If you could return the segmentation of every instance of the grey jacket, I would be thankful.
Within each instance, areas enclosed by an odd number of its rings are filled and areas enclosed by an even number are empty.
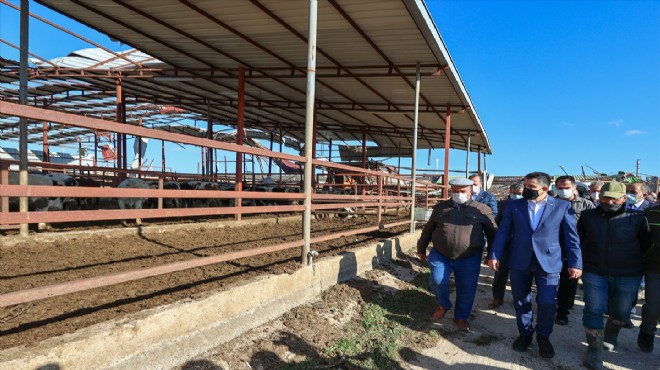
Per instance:
[[[579,221],[582,210],[583,211],[587,209],[592,209],[597,207],[590,200],[577,196],[571,201],[571,205],[576,215],[576,221]]]

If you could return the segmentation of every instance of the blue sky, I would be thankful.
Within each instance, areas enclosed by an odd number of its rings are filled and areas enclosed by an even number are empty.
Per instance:
[[[489,162],[489,170],[501,174],[519,174],[541,169],[556,174],[561,174],[560,164],[571,174],[581,173],[580,165],[586,164],[607,173],[623,170],[634,171],[636,159],[641,159],[641,173],[660,175],[660,1],[533,1],[427,1],[428,6],[485,126],[495,153]]]
[[[610,174],[620,170],[635,171],[635,160],[641,159],[641,173],[660,175],[660,21],[660,1],[443,1],[427,0],[427,4],[475,105],[490,138],[494,154],[488,157],[488,170],[499,175],[516,175],[539,170],[561,175],[560,164],[571,174],[580,174],[582,164]],[[90,45],[32,19],[31,24],[31,51],[46,58],[53,58]],[[93,31],[35,3],[30,3],[33,12],[115,50],[126,48]],[[0,5],[0,37],[18,44],[18,12]],[[433,152],[429,164],[427,151],[419,151],[418,165],[423,168],[435,168],[435,158],[444,161],[442,151]],[[450,169],[465,169],[465,152],[452,150]],[[17,60],[18,52],[0,43],[0,56]],[[154,145],[146,155],[160,160],[159,149]],[[476,170],[476,153],[471,158],[471,169]],[[199,157],[198,151],[190,152],[196,162]],[[168,161],[179,156],[170,154]]]

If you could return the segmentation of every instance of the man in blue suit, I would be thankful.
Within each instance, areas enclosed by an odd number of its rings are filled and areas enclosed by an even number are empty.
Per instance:
[[[472,200],[481,203],[488,205],[492,209],[493,217],[497,217],[498,211],[497,200],[493,194],[482,189],[482,185],[481,178],[478,174],[474,174],[468,178],[473,181],[472,190]]]
[[[549,196],[550,175],[540,172],[533,172],[525,176],[524,181],[523,199],[510,201],[504,212],[489,257],[488,266],[496,272],[499,268],[499,261],[505,254],[509,257],[510,279],[516,313],[519,336],[513,343],[513,349],[520,352],[526,351],[532,341],[534,331],[536,331],[539,354],[545,358],[554,358],[554,349],[549,340],[553,327],[556,310],[556,300],[559,277],[562,267],[562,248],[566,249],[569,277],[577,280],[581,275],[582,262],[579,238],[577,231],[575,214],[569,202],[563,202]],[[531,298],[532,279],[534,279],[537,290],[536,298],[538,315],[535,328],[533,324],[533,318]]]

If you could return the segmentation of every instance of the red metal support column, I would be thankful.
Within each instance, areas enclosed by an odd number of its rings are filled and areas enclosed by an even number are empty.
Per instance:
[[[125,108],[124,101],[123,103],[124,98],[121,79],[117,78],[116,81],[116,121],[119,123],[123,123],[123,119],[125,116],[123,113],[123,109]],[[123,163],[123,145],[122,134],[116,134],[116,146],[115,151],[116,163],[116,167],[122,169]],[[123,178],[124,174],[120,172],[116,177],[120,180],[116,182],[120,182]],[[115,182],[115,187],[117,184]]]
[[[380,229],[383,225],[382,222],[382,208],[381,203],[383,203],[383,201],[382,197],[384,196],[383,191],[384,175],[379,175],[378,177],[377,175],[378,187],[378,194],[377,194],[379,198],[378,201],[379,205],[377,211],[377,221]]]
[[[366,144],[366,128],[362,126],[361,130],[362,138],[361,136],[362,141],[361,156],[361,167],[366,170],[367,165]],[[367,179],[365,174],[361,179],[360,183],[363,185],[367,184]],[[364,185],[363,187],[362,185],[361,194],[365,196],[366,189]]]
[[[445,134],[445,140],[444,144],[445,148],[444,168],[443,183],[445,187],[443,193],[445,198],[449,198],[449,157],[450,153],[451,121],[451,105],[448,104],[446,113]]]
[[[29,40],[29,0],[21,0],[20,5],[20,26],[19,75],[19,103],[23,105],[28,105],[28,62]],[[19,185],[29,185],[28,177],[28,120],[24,117],[19,117]],[[19,211],[22,213],[28,212],[28,197],[23,196],[19,198]],[[27,236],[29,232],[29,226],[26,222],[20,225],[20,236]]]
[[[126,170],[129,168],[127,160],[128,158],[127,133],[123,133],[121,136],[122,140],[122,169]],[[122,124],[126,124],[127,120],[126,99],[125,95],[122,90],[122,107],[121,111],[122,115]],[[123,178],[127,177],[124,173]]]
[[[366,151],[366,128],[362,127],[361,129],[362,139],[362,150],[361,154],[362,156],[361,162],[362,161],[361,165],[363,169],[366,169],[366,162],[367,158]]]
[[[50,161],[49,154],[48,129],[48,123],[47,121],[43,121],[43,130],[42,141],[43,161],[44,163],[48,163]],[[43,102],[43,109],[47,109],[48,104],[46,99],[44,99]]]
[[[0,162],[0,184],[9,184],[9,164],[5,162]],[[0,212],[5,213],[9,212],[9,198],[4,196],[0,198]]]
[[[241,65],[238,72],[238,96],[237,119],[237,134],[236,136],[238,145],[243,145],[244,125],[245,94],[245,69]],[[236,176],[235,191],[242,191],[243,173],[243,153],[236,152]],[[241,207],[242,203],[242,199],[237,197],[235,207]],[[235,217],[237,220],[241,220],[241,214],[237,213]]]
[[[161,176],[159,176],[158,179],[158,190],[163,190],[164,188],[164,178]],[[157,201],[157,208],[159,209],[163,209],[163,198],[161,197],[159,197]]]
[[[207,171],[206,169],[207,176],[212,177],[213,175],[213,167],[214,160],[213,151],[211,148],[207,148],[206,162]],[[210,105],[207,101],[207,139],[212,140],[214,135],[213,126],[210,109]]]
[[[269,157],[268,162],[268,177],[271,177],[272,175],[272,169],[273,157]],[[269,149],[272,153],[273,150],[274,140],[274,131],[271,131],[270,134],[270,140]]]
[[[163,140],[161,140],[161,172],[165,172],[165,168],[166,164],[165,159],[165,141]]]
[[[93,163],[93,167],[97,167],[98,163],[97,159],[98,153],[98,146],[99,140],[97,131],[95,129],[94,134],[94,152]]]

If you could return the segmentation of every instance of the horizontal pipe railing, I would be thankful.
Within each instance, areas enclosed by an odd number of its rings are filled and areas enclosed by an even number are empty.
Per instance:
[[[196,190],[162,189],[167,178],[181,183],[187,179],[192,181],[207,180],[219,184],[217,176],[115,168],[111,167],[53,163],[49,162],[30,162],[29,167],[43,171],[58,172],[101,179],[105,185],[118,176],[138,176],[157,182],[157,189],[133,189],[129,188],[8,185],[9,166],[20,163],[13,160],[0,160],[0,226],[20,224],[162,218],[295,212],[304,211],[305,205],[293,205],[243,206],[239,203],[232,207],[163,208],[163,198],[199,199],[272,200],[300,201],[304,199],[304,193],[282,192],[215,190]],[[314,160],[316,167],[349,172],[359,183],[347,185],[356,194],[313,194],[312,211],[325,212],[330,211],[343,212],[341,208],[357,208],[357,212],[364,213],[366,209],[377,209],[378,226],[358,229],[312,238],[311,243],[317,243],[346,236],[366,233],[410,223],[406,221],[382,225],[382,212],[390,208],[409,207],[415,202],[407,190],[413,181],[428,189],[429,185],[400,175]],[[100,131],[118,133],[266,157],[278,158],[303,163],[305,157],[162,131],[0,101],[0,114]],[[248,257],[303,246],[303,239],[281,244],[174,263],[116,274],[96,277],[4,294],[0,295],[0,306],[6,306],[120,283],[235,259]],[[128,198],[158,199],[158,209],[115,209],[19,212],[9,212],[8,199],[18,197],[46,197],[115,199]],[[316,183],[317,188],[328,186],[341,187],[345,185]],[[231,183],[232,176],[227,176],[227,183]]]
[[[1,294],[0,295],[0,307],[5,307],[83,291],[166,274],[227,261],[270,253],[302,246],[304,243],[303,239],[269,246],[259,247],[246,250],[226,253],[214,256],[196,258],[191,260],[175,262],[159,266],[88,278]],[[359,229],[355,229],[317,237],[311,239],[311,243],[318,243],[343,237],[356,235],[407,224],[411,221],[405,221]]]
[[[74,114],[17,104],[4,101],[0,101],[0,114],[25,118],[32,120],[68,125],[100,131],[105,131],[126,134],[149,138],[229,151],[283,159],[300,162],[306,162],[305,157],[279,152],[272,152],[268,150],[212,140],[147,128],[82,116]]]

